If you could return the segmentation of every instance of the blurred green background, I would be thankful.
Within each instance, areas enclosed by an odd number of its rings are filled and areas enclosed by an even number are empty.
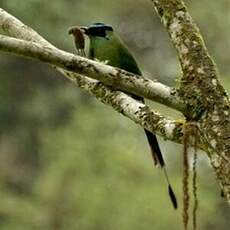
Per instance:
[[[141,128],[79,89],[50,67],[41,63],[1,53],[0,60],[0,229],[9,230],[51,229],[110,230],[137,230],[141,229],[172,230],[182,229],[181,219],[182,195],[181,181],[182,171],[181,146],[159,138],[167,163],[168,171],[179,201],[179,211],[175,212],[172,208],[167,195],[166,183],[162,172],[154,168],[147,143]],[[148,0],[118,0],[114,1],[102,0],[57,0],[53,1],[39,0],[0,0],[0,6],[14,15],[37,31],[54,45],[70,52],[75,52],[72,39],[67,33],[68,27],[75,25],[87,25],[93,22],[105,22],[113,25],[135,55],[144,73],[148,76],[155,76],[162,82],[172,86],[176,85],[176,77],[181,74],[175,52],[166,33]],[[227,90],[229,89],[230,61],[230,0],[211,1],[187,0],[186,2],[192,15],[199,26],[211,54],[218,65],[221,79]],[[220,190],[207,157],[204,153],[199,153],[198,180],[199,202],[198,221],[199,229],[220,230],[229,229],[229,208],[220,195]],[[150,103],[153,108],[173,117],[180,118],[179,115],[165,107]]]

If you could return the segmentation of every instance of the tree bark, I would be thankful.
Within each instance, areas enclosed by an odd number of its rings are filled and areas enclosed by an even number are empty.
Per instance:
[[[198,28],[193,21],[182,0],[152,0],[155,8],[163,23],[166,28],[171,40],[177,51],[183,75],[180,80],[179,93],[180,97],[186,102],[187,108],[184,114],[188,120],[196,121],[199,127],[201,136],[206,140],[207,148],[206,152],[207,152],[210,159],[218,180],[226,198],[230,204],[230,115],[230,108],[229,99],[226,92],[219,81],[217,69],[215,64],[211,58],[204,43],[203,39]]]

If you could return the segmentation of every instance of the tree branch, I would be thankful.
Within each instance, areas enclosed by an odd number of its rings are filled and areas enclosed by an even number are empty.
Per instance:
[[[25,56],[34,58],[51,63],[62,68],[99,80],[105,84],[119,90],[137,95],[160,103],[180,111],[184,111],[185,107],[183,103],[179,98],[176,90],[154,80],[154,81],[125,71],[111,66],[100,63],[75,55],[60,50],[50,44],[34,31],[20,22],[20,21],[1,9],[0,12],[0,25],[8,35],[14,36],[23,40],[39,43],[41,45],[29,44],[24,44],[18,41],[18,48],[15,40],[14,42],[13,40],[6,42],[6,38],[1,42],[12,46],[13,50],[8,47],[7,51],[5,45],[5,51],[18,53]],[[2,40],[5,37],[1,37]]]
[[[182,0],[152,0],[152,1],[157,12],[165,26],[173,44],[177,50],[183,74],[182,78],[180,81],[179,94],[181,97],[187,104],[187,109],[185,114],[188,119],[197,121],[201,131],[202,136],[205,138],[210,147],[207,150],[218,180],[229,203],[230,203],[230,115],[230,105],[228,96],[224,89],[219,82],[217,69],[215,64],[211,58],[204,43],[203,39],[198,28],[193,21],[186,8]]]
[[[52,64],[68,71],[74,72],[85,75],[92,78],[99,80],[108,86],[111,86],[115,89],[121,90],[125,92],[132,93],[145,98],[151,99],[181,111],[183,111],[185,107],[176,95],[176,91],[158,82],[147,79],[137,75],[132,74],[120,69],[116,68],[81,57],[61,50],[56,48],[50,48],[31,41],[30,42],[1,35],[0,36],[0,49],[3,51],[25,56],[28,57]]]

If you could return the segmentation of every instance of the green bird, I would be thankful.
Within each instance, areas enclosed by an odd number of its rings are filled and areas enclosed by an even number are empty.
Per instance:
[[[107,63],[107,64],[127,71],[141,76],[141,72],[135,59],[127,47],[113,30],[112,26],[102,23],[96,23],[86,27],[71,27],[68,33],[74,35],[75,45],[78,51],[79,47],[78,41],[79,31],[84,35],[88,36],[89,40],[89,46],[86,53],[87,57],[90,59],[96,60]],[[174,208],[177,209],[177,202],[176,197],[173,191],[169,181],[167,172],[165,166],[165,162],[162,155],[156,136],[152,133],[145,129],[144,129],[151,151],[154,162],[156,166],[160,166],[164,171],[165,175],[168,185],[168,191]],[[130,95],[135,99],[143,103],[144,103],[144,99],[140,97],[135,95]],[[85,48],[82,44],[80,48],[84,49]],[[82,43],[81,38],[79,43],[83,44]]]

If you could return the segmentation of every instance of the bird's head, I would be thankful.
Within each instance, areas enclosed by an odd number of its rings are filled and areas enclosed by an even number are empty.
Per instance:
[[[80,26],[75,26],[71,27],[68,31],[68,33],[74,37],[75,45],[78,51],[79,50],[85,50],[88,55],[90,49],[91,51],[96,48],[96,47],[103,45],[106,50],[113,45],[114,47],[114,41],[116,41],[116,36],[114,36],[113,29],[111,26],[103,23],[95,23],[93,24],[88,26],[84,26],[78,27]],[[87,37],[90,39],[85,39],[85,37]]]
[[[83,32],[86,35],[91,38],[94,37],[99,37],[103,38],[108,39],[111,34],[113,33],[113,29],[112,26],[102,23],[95,23],[87,27],[85,26],[80,27],[80,28]]]

